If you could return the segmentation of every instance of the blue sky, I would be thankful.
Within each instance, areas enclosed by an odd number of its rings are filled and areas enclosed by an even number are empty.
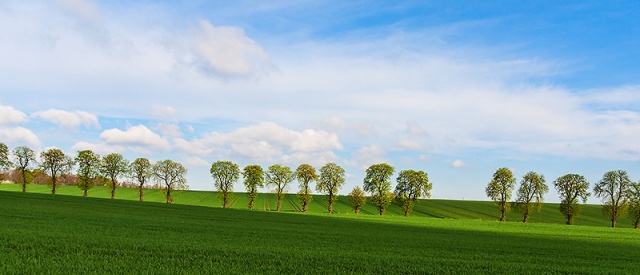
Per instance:
[[[12,148],[24,144],[38,151],[55,146],[72,155],[85,148],[104,154],[118,151],[131,160],[141,156],[154,160],[170,158],[188,166],[190,189],[213,190],[208,168],[214,160],[232,160],[242,166],[255,163],[265,166],[280,162],[294,168],[305,162],[320,168],[324,163],[335,162],[347,169],[347,183],[340,193],[345,194],[362,182],[366,166],[385,161],[400,169],[425,169],[434,185],[433,198],[485,200],[484,188],[496,169],[509,166],[519,178],[530,170],[545,174],[548,184],[565,173],[583,174],[594,184],[607,170],[626,169],[635,180],[640,179],[640,76],[640,8],[635,1],[537,1],[533,2],[423,1],[108,1],[69,0],[51,1],[7,1],[0,4],[0,140]],[[546,201],[559,201],[552,187]],[[298,191],[295,183],[289,191]]]

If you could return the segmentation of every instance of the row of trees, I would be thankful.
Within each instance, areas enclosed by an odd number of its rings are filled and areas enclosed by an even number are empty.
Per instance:
[[[485,189],[487,196],[493,200],[501,211],[500,221],[505,221],[505,214],[509,211],[511,203],[523,213],[523,222],[527,222],[532,209],[535,207],[539,210],[545,194],[550,190],[546,183],[544,176],[532,171],[524,175],[517,192],[516,202],[510,202],[516,179],[510,169],[502,167],[498,169]],[[627,172],[623,170],[605,172],[600,181],[596,183],[593,189],[594,195],[602,200],[603,213],[610,218],[612,227],[616,227],[617,219],[626,215],[631,212],[634,219],[634,227],[638,228],[640,224],[640,183],[633,182],[629,177]],[[566,174],[556,179],[553,183],[561,201],[559,210],[567,218],[567,224],[571,225],[581,211],[580,201],[585,204],[590,195],[589,190],[589,183],[584,176],[576,174]]]
[[[309,204],[313,199],[311,188],[312,183],[316,182],[316,191],[327,195],[328,212],[333,213],[333,204],[337,199],[337,195],[345,181],[345,170],[336,163],[328,163],[321,167],[318,174],[315,168],[308,164],[300,164],[295,171],[286,165],[275,164],[268,167],[265,172],[261,166],[253,164],[247,166],[241,171],[238,165],[230,161],[217,161],[212,164],[210,171],[213,178],[214,185],[222,201],[222,208],[229,208],[230,193],[242,174],[249,199],[249,208],[253,209],[258,188],[273,187],[277,201],[276,210],[280,211],[282,200],[288,186],[296,179],[299,184],[299,191],[296,195],[302,206],[302,211],[306,212]],[[395,192],[391,192],[391,178],[395,169],[389,164],[374,164],[368,168],[363,182],[364,190],[357,186],[349,193],[349,201],[357,214],[366,201],[365,191],[371,193],[372,203],[379,209],[379,214],[382,215],[395,197],[404,211],[405,215],[409,215],[415,202],[422,197],[430,197],[430,191],[433,185],[429,182],[427,173],[423,171],[403,170],[398,174]]]
[[[41,152],[38,159],[34,150],[24,146],[16,147],[12,152],[12,159],[9,158],[9,151],[5,143],[0,143],[0,170],[7,170],[13,168],[20,174],[20,183],[25,193],[28,181],[27,175],[32,167],[37,167],[51,178],[48,183],[51,187],[51,193],[56,195],[56,188],[59,184],[60,177],[69,173],[76,166],[76,184],[83,192],[83,196],[87,196],[89,190],[102,181],[111,188],[111,198],[115,199],[116,189],[120,185],[120,181],[126,178],[135,180],[139,189],[139,200],[144,201],[143,192],[145,185],[154,180],[160,185],[166,196],[166,203],[172,203],[172,190],[188,189],[186,178],[187,169],[181,164],[168,159],[152,164],[147,158],[138,158],[131,163],[120,154],[113,153],[102,156],[90,150],[79,150],[76,157],[72,158],[59,149],[54,148]]]

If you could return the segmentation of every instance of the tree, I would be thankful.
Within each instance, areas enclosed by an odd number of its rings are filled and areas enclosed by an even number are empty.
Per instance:
[[[46,151],[43,151],[40,156],[41,158],[41,167],[44,172],[48,174],[51,178],[52,194],[55,195],[58,176],[62,174],[67,173],[70,171],[74,164],[72,159],[68,156],[61,150],[56,148],[53,148]]]
[[[328,212],[331,213],[333,212],[333,202],[337,200],[337,194],[341,188],[345,181],[345,170],[340,166],[335,163],[326,163],[320,170],[320,176],[319,181],[316,187],[317,191],[328,195],[327,199],[328,205]]]
[[[615,171],[610,171],[605,173],[602,178],[594,187],[594,195],[602,199],[603,205],[603,211],[611,220],[611,226],[615,229],[616,225],[617,219],[626,215],[629,208],[629,194],[633,183],[630,179],[626,171],[620,170]]]
[[[156,181],[161,185],[166,196],[166,203],[171,205],[172,201],[172,197],[171,192],[174,190],[180,190],[187,189],[188,187],[186,178],[187,170],[183,165],[177,162],[167,159],[168,160],[158,161],[152,168],[152,174]]]
[[[632,184],[629,190],[628,194],[630,202],[630,211],[633,216],[634,222],[634,229],[638,229],[640,225],[640,183],[632,183]]]
[[[572,225],[575,219],[581,210],[578,199],[582,198],[583,203],[586,203],[587,199],[590,195],[588,192],[589,183],[582,175],[574,174],[567,174],[560,177],[554,181],[554,186],[558,193],[561,200],[560,207],[560,211],[567,219],[567,224]]]
[[[127,174],[129,166],[129,161],[124,158],[121,154],[117,153],[111,153],[105,156],[104,156],[100,164],[100,172],[106,177],[110,180],[107,184],[111,189],[111,199],[115,199],[115,191],[118,184],[118,178],[122,177],[122,176]]]
[[[36,156],[35,152],[31,149],[24,146],[20,146],[15,148],[13,152],[14,160],[14,164],[17,170],[21,173],[22,179],[21,186],[22,184],[22,192],[26,192],[27,178],[27,173],[30,167],[36,160]]]
[[[100,168],[100,156],[92,151],[90,150],[81,150],[83,151],[78,151],[78,155],[74,158],[78,166],[77,175],[78,175],[78,179],[76,183],[78,187],[83,191],[83,197],[87,197],[88,192],[94,185],[95,178],[99,176]]]
[[[366,197],[364,191],[358,186],[357,186],[348,194],[350,206],[351,205],[353,207],[355,214],[359,214],[360,208],[366,204]]]
[[[243,170],[244,185],[245,185],[247,191],[247,195],[249,198],[249,204],[248,202],[249,209],[253,210],[254,202],[258,195],[257,188],[264,188],[264,172],[261,166],[257,165],[247,165]]]
[[[130,164],[129,170],[133,178],[137,181],[139,190],[139,201],[144,201],[143,194],[143,188],[147,181],[152,175],[151,170],[152,166],[148,159],[144,158],[138,158]]]
[[[401,207],[404,211],[404,215],[408,216],[418,198],[425,197],[429,198],[431,196],[430,192],[432,188],[432,183],[429,182],[428,175],[425,171],[404,170],[398,174],[395,192],[396,199],[401,203]]]
[[[291,171],[290,167],[278,164],[270,165],[266,174],[266,185],[276,187],[275,194],[277,201],[277,205],[276,210],[280,212],[281,205],[281,201],[284,196],[285,190],[289,183],[293,181],[295,175],[293,171]]]
[[[511,171],[507,168],[503,167],[504,168],[500,168],[494,173],[493,178],[488,184],[485,190],[488,197],[492,199],[499,208],[501,212],[500,221],[506,221],[506,212],[510,211],[508,203],[511,197],[515,184],[516,180]]]
[[[223,208],[229,208],[229,193],[233,190],[233,186],[238,180],[240,176],[240,170],[237,164],[230,161],[217,161],[212,164],[210,171],[214,181],[214,187],[219,191],[218,195],[222,200],[223,204]]]
[[[524,176],[517,191],[516,208],[523,212],[523,223],[529,222],[528,221],[531,209],[532,210],[534,200],[538,211],[540,210],[544,196],[548,191],[549,189],[545,182],[546,182],[544,175],[537,174],[536,172],[531,171],[524,175]]]
[[[295,170],[295,177],[299,183],[299,191],[296,196],[301,203],[303,212],[306,212],[308,208],[308,204],[312,201],[313,197],[311,194],[310,183],[318,180],[318,176],[316,172],[315,168],[308,164],[302,164]]]
[[[10,169],[12,163],[9,160],[9,150],[7,146],[4,143],[0,142],[0,172]]]
[[[364,191],[372,193],[372,203],[377,206],[380,215],[383,215],[386,208],[390,205],[393,198],[393,194],[391,191],[391,184],[390,179],[394,172],[394,167],[386,163],[384,163],[371,165],[366,171],[366,175],[363,182]]]

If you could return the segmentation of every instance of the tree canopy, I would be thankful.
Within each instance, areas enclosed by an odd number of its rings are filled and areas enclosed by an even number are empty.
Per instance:
[[[214,183],[214,187],[218,190],[218,195],[222,200],[223,204],[223,208],[229,208],[229,195],[233,188],[234,184],[239,180],[240,174],[240,170],[238,165],[230,161],[217,161],[212,164],[210,171],[213,178]]]
[[[355,214],[359,214],[360,210],[360,208],[366,204],[367,199],[363,190],[358,186],[356,186],[348,195],[350,205],[353,207]]]
[[[277,205],[276,210],[280,212],[281,206],[281,201],[284,196],[284,193],[289,183],[293,181],[295,176],[294,172],[290,168],[290,167],[278,164],[274,164],[269,166],[266,175],[266,185],[275,187],[275,194],[277,201]]]
[[[5,143],[0,142],[0,172],[10,168],[12,163],[10,162],[9,157],[9,150]]]
[[[131,163],[129,168],[130,176],[134,178],[138,182],[139,196],[139,201],[144,201],[143,188],[144,186],[152,175],[152,166],[149,160],[145,158],[137,158]]]
[[[95,178],[99,176],[100,172],[100,156],[92,151],[90,150],[81,150],[83,151],[78,151],[78,155],[74,158],[78,166],[77,173],[78,179],[76,183],[78,187],[83,191],[83,197],[87,197],[88,190],[94,187],[95,183],[94,184]]]
[[[561,200],[560,207],[560,212],[567,218],[567,224],[571,225],[581,210],[579,202],[580,197],[585,204],[590,194],[588,191],[589,183],[582,175],[574,174],[567,174],[560,177],[554,181],[554,186],[558,193]]]
[[[427,173],[423,171],[407,170],[401,170],[396,180],[397,182],[395,191],[395,195],[400,204],[405,216],[408,216],[413,209],[414,204],[420,197],[429,197],[431,196],[430,192],[432,188],[432,185],[429,181]]]
[[[123,176],[127,174],[129,167],[129,161],[124,158],[121,154],[117,153],[110,153],[102,158],[102,160],[100,163],[100,172],[109,179],[108,185],[111,189],[111,199],[115,199],[115,191],[118,184],[118,179]]]
[[[27,172],[32,165],[33,165],[36,160],[36,156],[35,152],[31,149],[25,146],[21,146],[14,148],[13,153],[14,160],[14,164],[16,168],[20,172],[22,181],[21,182],[22,192],[26,192],[27,180]]]
[[[253,210],[254,202],[257,197],[258,193],[258,188],[264,188],[264,172],[261,166],[253,164],[254,165],[248,165],[243,169],[243,173],[244,182],[243,182],[247,191],[247,196],[249,197],[249,201],[248,205],[249,209]]]
[[[319,181],[316,187],[317,191],[328,195],[327,201],[328,203],[328,212],[331,213],[333,212],[333,204],[337,199],[337,195],[345,181],[345,170],[340,166],[335,163],[326,163],[320,170],[320,174]]]
[[[364,191],[372,193],[372,203],[377,206],[380,215],[383,215],[385,210],[391,203],[394,195],[391,191],[391,182],[390,180],[394,172],[394,167],[386,163],[381,163],[372,165],[366,170],[366,175],[363,182]]]
[[[633,183],[629,177],[627,172],[622,170],[615,171],[610,171],[605,173],[602,178],[594,187],[594,195],[602,199],[604,214],[608,216],[611,220],[611,224],[615,229],[616,225],[617,219],[626,215],[629,208],[629,196],[631,189]]]
[[[544,199],[544,195],[548,192],[549,188],[546,184],[545,176],[532,171],[531,171],[524,175],[519,187],[517,191],[516,208],[523,212],[523,221],[524,223],[528,222],[529,216],[535,201],[535,205],[539,211]]]
[[[308,210],[308,204],[312,201],[313,197],[311,193],[310,183],[318,180],[318,176],[314,167],[308,164],[302,164],[298,166],[295,172],[295,177],[299,183],[299,191],[296,196],[302,205],[302,211],[305,212]]]
[[[152,171],[153,176],[156,180],[156,181],[162,185],[166,196],[166,203],[171,205],[172,201],[171,191],[178,190],[187,189],[188,187],[186,178],[187,170],[182,164],[173,161],[169,159],[159,161],[153,166]]]
[[[506,221],[506,212],[510,211],[509,203],[508,203],[512,195],[516,180],[511,170],[505,167],[501,167],[494,174],[492,180],[488,184],[485,190],[488,197],[495,202],[495,203],[499,208],[501,212],[500,221]]]
[[[56,192],[57,179],[61,174],[68,173],[72,168],[74,164],[73,160],[68,156],[61,150],[56,148],[52,148],[42,152],[40,156],[41,158],[40,166],[51,178],[52,194],[55,194]]]
[[[629,195],[630,205],[630,211],[632,215],[634,222],[634,229],[638,229],[640,225],[640,183],[632,183],[631,187],[629,188],[628,197]]]

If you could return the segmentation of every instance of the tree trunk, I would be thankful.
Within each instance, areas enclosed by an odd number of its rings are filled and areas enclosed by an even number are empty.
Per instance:
[[[407,217],[409,216],[409,210],[405,210],[404,212],[404,216]]]
[[[142,202],[144,201],[143,194],[143,189],[141,185],[139,188],[139,201]]]
[[[22,178],[23,182],[22,187],[22,192],[26,192],[26,183],[27,185],[26,177],[26,173],[25,169],[22,169]]]
[[[255,199],[251,198],[249,204],[249,209],[252,210],[253,210],[254,204],[254,200]]]
[[[333,212],[333,206],[332,208],[333,200],[331,197],[331,195],[328,200],[328,212],[331,213]]]
[[[529,218],[529,213],[527,210],[524,214],[523,219],[523,223],[527,223]]]
[[[281,208],[281,199],[277,199],[277,203],[276,210],[277,211],[279,212]]]
[[[52,195],[55,195],[56,193],[56,184],[54,179],[52,182]]]
[[[379,207],[379,214],[382,216],[384,212],[384,208],[380,206]]]
[[[86,189],[84,190],[83,191],[83,197],[87,197],[88,193],[88,190]]]
[[[502,222],[506,221],[506,210],[505,203],[502,203],[501,209],[501,213],[500,220]]]
[[[635,219],[634,228],[637,229],[639,228],[640,224],[640,219],[636,218],[638,219]]]
[[[306,200],[305,202],[304,200],[302,208],[303,212],[307,212],[308,208],[308,204]]]
[[[169,189],[167,189],[166,203],[169,204],[173,203],[172,202],[172,198],[170,192],[172,191]]]
[[[223,208],[226,208],[224,209],[228,208],[228,198],[226,193],[223,193]]]
[[[111,199],[114,199],[115,197],[115,184],[111,191]]]
[[[615,217],[611,219],[612,228],[615,228],[616,226],[617,219]]]
[[[25,181],[22,185],[22,192],[26,192],[26,183]]]
[[[360,207],[355,207],[355,213],[356,215],[359,214],[360,209],[358,208]]]
[[[573,225],[573,216],[574,215],[571,214],[567,215],[567,225]]]

